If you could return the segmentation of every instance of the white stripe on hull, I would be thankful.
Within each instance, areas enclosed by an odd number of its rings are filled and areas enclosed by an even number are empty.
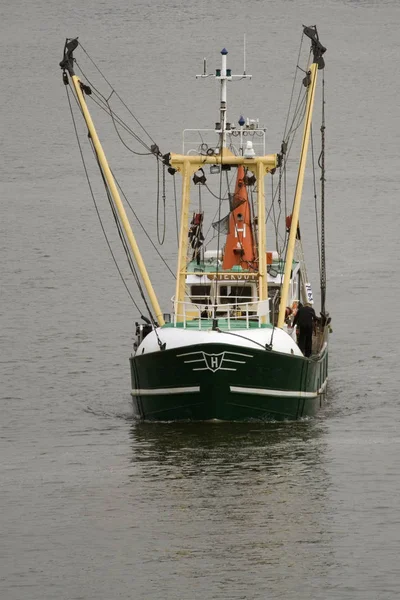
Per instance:
[[[170,395],[175,394],[196,393],[200,392],[200,386],[194,386],[190,387],[165,388],[138,389],[132,389],[131,395],[135,396],[154,395]]]
[[[291,397],[300,398],[314,398],[323,393],[324,393],[328,381],[328,377],[318,391],[314,392],[293,391],[266,389],[235,386],[230,386],[230,391],[234,393],[251,394],[265,396]],[[137,389],[132,389],[131,395],[135,396],[154,395],[170,395],[175,394],[198,393],[200,392],[200,386],[193,386],[189,387],[165,388]]]
[[[298,398],[314,398],[323,393],[326,387],[328,379],[327,378],[319,390],[315,392],[293,391],[254,388],[234,386],[230,386],[230,391],[234,393],[251,394],[265,396],[289,397]]]

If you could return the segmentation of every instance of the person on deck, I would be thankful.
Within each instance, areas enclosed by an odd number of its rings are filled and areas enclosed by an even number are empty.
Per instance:
[[[299,328],[299,333],[298,344],[300,349],[307,358],[312,354],[312,342],[313,326],[317,319],[315,312],[310,303],[307,303],[303,306],[299,306],[298,310],[293,321],[293,328],[296,324]]]
[[[188,234],[190,244],[193,250],[192,261],[196,260],[198,266],[200,265],[201,259],[201,248],[203,244],[204,240],[204,236],[202,230],[203,217],[203,213],[195,213],[191,222],[191,225]]]

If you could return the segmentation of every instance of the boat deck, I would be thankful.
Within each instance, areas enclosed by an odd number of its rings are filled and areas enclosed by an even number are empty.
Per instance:
[[[258,319],[253,321],[244,319],[234,319],[218,318],[218,328],[222,330],[256,329],[263,328],[272,328],[272,324],[269,323],[265,324],[261,324]],[[213,327],[213,319],[193,319],[185,322],[169,323],[164,323],[163,328],[181,328],[192,329],[211,330]]]

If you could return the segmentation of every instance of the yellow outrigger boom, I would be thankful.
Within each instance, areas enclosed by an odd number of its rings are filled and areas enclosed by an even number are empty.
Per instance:
[[[300,208],[309,141],[310,135],[318,69],[323,68],[324,64],[322,55],[326,50],[319,41],[315,30],[307,27],[304,30],[305,35],[311,38],[314,55],[312,63],[306,77],[307,87],[307,97],[304,128],[301,152],[293,207],[290,231],[286,255],[283,284],[282,286],[277,327],[282,328],[284,324],[292,267],[297,232],[298,228]]]
[[[79,45],[77,39],[67,41],[65,48],[63,61],[60,64],[61,68],[68,72],[71,77],[76,94],[78,100],[92,141],[103,173],[106,180],[114,203],[117,210],[131,249],[135,259],[148,295],[155,314],[155,318],[160,326],[164,325],[164,318],[142,257],[127,216],[117,187],[95,128],[82,91],[83,86],[78,76],[74,75],[72,51]]]

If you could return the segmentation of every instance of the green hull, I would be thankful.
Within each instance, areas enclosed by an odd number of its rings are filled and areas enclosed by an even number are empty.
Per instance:
[[[134,413],[137,418],[151,421],[204,420],[244,421],[253,420],[293,420],[314,415],[322,405],[327,382],[328,354],[327,348],[317,357],[307,358],[275,352],[222,344],[199,344],[130,357]]]

